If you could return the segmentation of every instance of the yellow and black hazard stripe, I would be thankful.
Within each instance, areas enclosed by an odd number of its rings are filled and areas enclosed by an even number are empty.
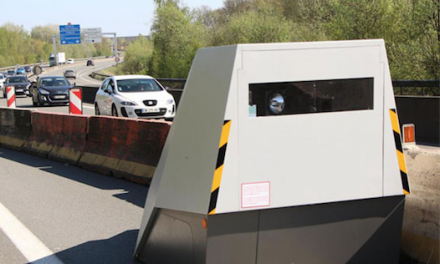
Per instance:
[[[410,194],[410,191],[408,179],[406,166],[402,147],[401,137],[399,124],[398,117],[396,111],[396,109],[390,109],[390,114],[395,143],[397,155],[400,171],[403,189],[404,194]]]
[[[217,159],[216,168],[214,174],[211,191],[211,195],[208,212],[209,215],[214,215],[216,211],[218,195],[219,195],[220,184],[222,175],[225,157],[228,140],[231,126],[231,120],[225,120],[223,126],[220,141],[218,154]]]

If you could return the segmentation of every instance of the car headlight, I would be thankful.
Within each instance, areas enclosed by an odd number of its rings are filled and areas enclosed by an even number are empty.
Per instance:
[[[166,102],[166,104],[170,104],[174,103],[174,100],[172,99],[168,99]]]
[[[124,101],[120,103],[122,104],[120,105],[129,106],[136,106],[136,103],[128,101]]]
[[[48,95],[50,93],[48,91],[41,89],[39,91],[40,94]]]

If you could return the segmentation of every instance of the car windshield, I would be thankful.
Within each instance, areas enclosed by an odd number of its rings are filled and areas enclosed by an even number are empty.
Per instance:
[[[73,70],[66,70],[65,73],[73,73]]]
[[[121,80],[117,81],[117,87],[119,92],[133,92],[154,91],[161,91],[163,90],[154,79],[130,79],[126,80]]]
[[[0,74],[0,79],[4,79],[4,76]]]
[[[9,79],[9,83],[20,83],[27,82],[27,79],[24,77],[10,77]]]
[[[8,74],[11,75],[15,73],[14,71],[8,71]]]
[[[67,86],[69,85],[68,81],[64,78],[45,78],[43,79],[42,80],[42,86],[48,87],[59,86]]]

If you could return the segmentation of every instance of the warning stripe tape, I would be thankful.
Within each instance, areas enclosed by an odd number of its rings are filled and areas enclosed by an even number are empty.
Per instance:
[[[219,145],[219,149],[217,158],[216,169],[215,168],[213,179],[211,191],[211,195],[208,212],[209,215],[214,215],[216,210],[217,202],[223,170],[226,151],[231,125],[231,120],[225,120],[223,126]]]
[[[403,152],[401,138],[399,123],[397,114],[396,109],[390,109],[390,114],[392,126],[393,130],[397,156],[401,177],[403,189],[403,193],[407,195],[408,194],[410,194],[409,182],[408,181],[407,170]]]

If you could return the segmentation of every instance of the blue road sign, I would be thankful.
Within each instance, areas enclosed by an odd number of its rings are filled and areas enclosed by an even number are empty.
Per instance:
[[[80,25],[61,25],[59,26],[60,32],[60,42],[62,45],[73,44],[81,44],[81,38]]]

